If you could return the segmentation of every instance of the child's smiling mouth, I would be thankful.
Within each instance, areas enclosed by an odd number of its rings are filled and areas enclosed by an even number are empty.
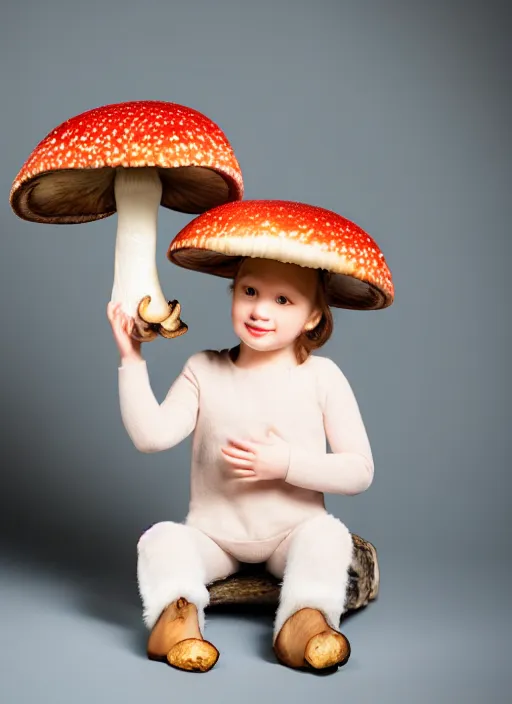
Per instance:
[[[260,337],[268,333],[273,331],[274,330],[260,328],[253,326],[249,324],[245,323],[245,325],[250,334],[257,337]]]

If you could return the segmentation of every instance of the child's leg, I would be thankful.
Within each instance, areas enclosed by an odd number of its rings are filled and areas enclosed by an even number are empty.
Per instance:
[[[321,629],[338,629],[340,618],[344,610],[349,576],[348,571],[352,561],[353,545],[351,534],[344,524],[338,519],[328,514],[318,516],[299,525],[282,543],[267,563],[267,569],[276,576],[283,579],[279,604],[275,618],[273,639],[274,645],[281,630],[287,621],[298,612],[305,609],[293,622],[293,638],[297,643],[297,635],[302,627],[313,631],[318,628],[318,624],[324,624]],[[332,640],[335,647],[344,646],[340,638]],[[346,647],[350,647],[347,640]]]
[[[237,571],[239,563],[202,532],[195,528],[183,524],[171,522],[162,522],[154,525],[143,534],[138,543],[138,562],[137,567],[139,591],[143,605],[143,618],[147,628],[152,629],[165,608],[181,597],[197,607],[197,613],[200,630],[204,630],[204,610],[209,602],[209,594],[206,585],[218,579],[224,578]]]

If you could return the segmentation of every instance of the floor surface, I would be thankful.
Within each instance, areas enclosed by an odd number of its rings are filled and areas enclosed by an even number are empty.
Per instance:
[[[13,551],[5,551],[0,561],[0,601],[3,611],[0,692],[1,704],[27,704],[31,702],[58,704],[101,702],[167,704],[183,694],[190,701],[260,703],[264,700],[303,703],[325,696],[344,702],[473,703],[505,702],[512,682],[507,648],[509,624],[508,605],[503,603],[507,583],[480,572],[440,565],[437,574],[422,575],[417,570],[404,581],[381,565],[381,588],[377,601],[345,618],[340,627],[352,643],[352,655],[348,663],[333,674],[321,675],[291,670],[277,663],[271,648],[272,612],[267,610],[246,611],[210,609],[207,613],[205,635],[222,653],[217,664],[209,673],[185,673],[145,658],[146,631],[142,623],[135,583],[65,569],[61,564],[51,566]]]

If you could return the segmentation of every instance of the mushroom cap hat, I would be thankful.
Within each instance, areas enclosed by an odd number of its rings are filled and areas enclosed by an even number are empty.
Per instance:
[[[184,268],[227,278],[234,278],[241,261],[244,257],[265,258],[327,271],[327,302],[330,306],[358,310],[375,310],[390,307],[394,298],[394,287],[390,270],[380,249],[374,239],[355,223],[327,209],[301,203],[277,200],[246,200],[220,205],[196,217],[177,234],[169,245],[167,256],[170,261]]]
[[[163,185],[161,205],[180,212],[198,214],[210,208],[243,197],[243,183],[241,171],[231,146],[222,130],[210,119],[198,111],[175,103],[149,100],[125,102],[98,107],[71,118],[52,130],[35,148],[15,178],[10,193],[10,203],[15,213],[24,220],[56,224],[81,223],[105,218],[116,212],[114,185],[116,169],[120,167],[129,168],[156,167]]]

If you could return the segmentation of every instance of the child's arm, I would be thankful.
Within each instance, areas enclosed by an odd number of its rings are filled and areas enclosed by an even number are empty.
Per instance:
[[[158,403],[151,388],[146,362],[140,352],[140,344],[130,337],[132,322],[117,306],[110,304],[107,313],[120,354],[121,362],[118,373],[121,416],[127,432],[137,449],[147,453],[161,451],[177,445],[193,431],[197,418],[199,394],[197,381],[188,363],[170,388],[162,404]]]
[[[374,473],[374,466],[371,448],[357,402],[349,383],[339,367],[328,359],[322,386],[326,389],[324,407],[324,428],[333,454],[318,454],[303,451],[299,448],[291,446],[290,461],[286,481],[297,486],[322,492],[348,495],[361,493],[371,485]]]

